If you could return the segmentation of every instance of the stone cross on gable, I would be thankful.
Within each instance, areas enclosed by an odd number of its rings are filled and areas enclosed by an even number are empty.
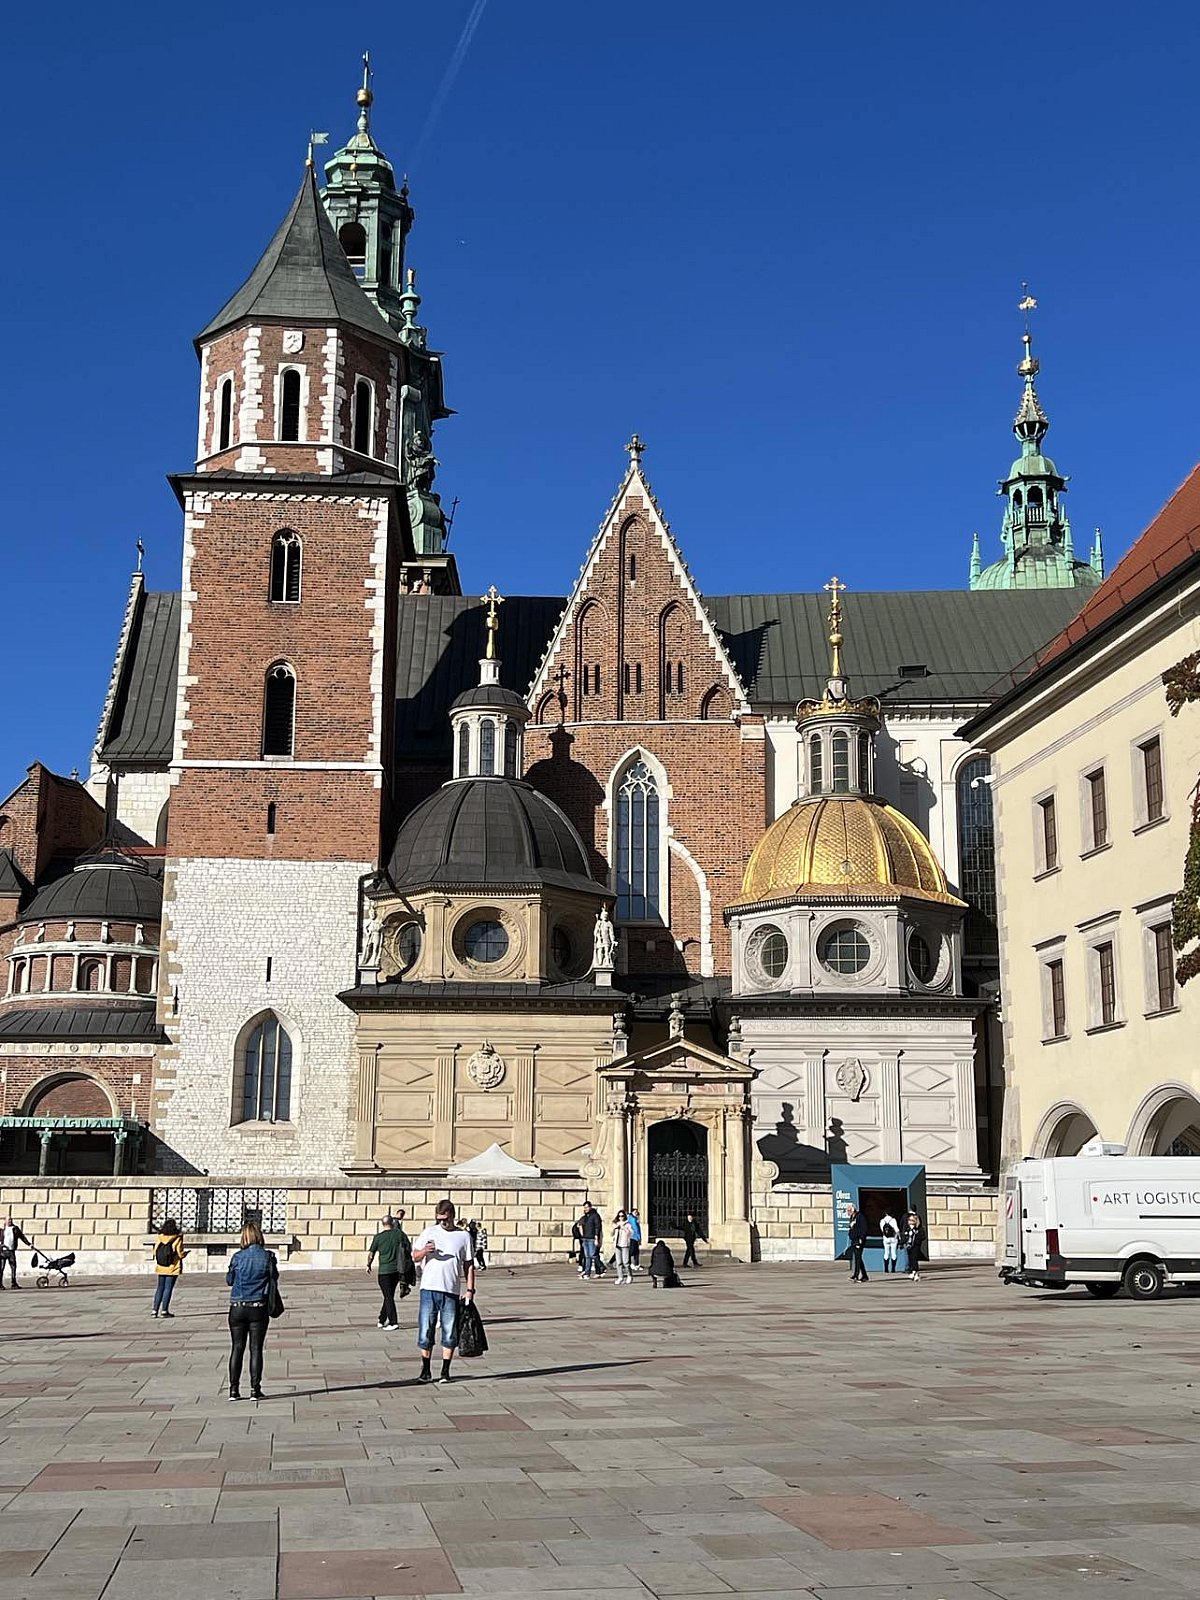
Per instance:
[[[646,444],[641,439],[636,430],[632,435],[625,448],[629,454],[631,467],[640,469],[641,459]]]

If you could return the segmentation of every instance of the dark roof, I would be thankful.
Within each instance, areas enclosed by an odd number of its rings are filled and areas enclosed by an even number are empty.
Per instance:
[[[72,871],[40,888],[21,914],[22,922],[92,919],[159,923],[162,907],[162,885],[160,879],[150,873],[145,865],[115,850],[106,850],[74,866]]]
[[[526,783],[498,777],[478,777],[449,782],[417,807],[400,826],[387,871],[394,886],[410,891],[431,887],[450,889],[549,886],[605,897],[609,894],[590,874],[586,848],[570,821],[555,803]]]
[[[500,684],[479,684],[457,695],[450,709],[465,709],[471,707],[482,707],[527,712],[526,702],[521,694]]]
[[[343,251],[317,191],[314,169],[308,168],[290,210],[251,275],[198,336],[197,344],[245,319],[348,324],[391,344],[399,344],[398,336],[362,290]]]
[[[8,849],[0,850],[0,895],[9,896],[14,895],[21,897],[27,892],[30,886],[24,875],[16,864],[12,851]]]
[[[85,1005],[53,1005],[6,1010],[0,1007],[0,1041],[32,1041],[73,1040],[79,1041],[162,1042],[166,1037],[157,1022],[155,1003],[151,1000],[141,1004]]]
[[[130,639],[121,641],[124,658],[111,712],[104,728],[98,754],[104,764],[166,765],[172,756],[180,625],[180,597],[178,593],[150,592],[142,594],[132,620]]]
[[[1084,605],[1051,642],[1038,652],[1038,665],[1044,665],[1133,604],[1155,585],[1200,552],[1200,465],[1196,466],[1105,581],[1091,593]]]

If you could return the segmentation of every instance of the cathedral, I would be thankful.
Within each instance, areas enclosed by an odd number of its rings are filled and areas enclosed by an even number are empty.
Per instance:
[[[1026,327],[1015,463],[1003,481],[1002,557],[985,568],[976,537],[968,588],[849,594],[836,576],[798,572],[792,593],[708,595],[651,486],[636,432],[570,595],[507,595],[502,569],[459,574],[438,489],[434,431],[450,413],[407,254],[415,212],[371,130],[372,90],[364,78],[355,133],[318,174],[311,155],[292,203],[257,265],[199,333],[196,461],[170,478],[185,528],[179,589],[153,593],[134,575],[86,781],[38,766],[0,806],[0,1178],[143,1180],[153,1194],[192,1194],[193,1226],[218,1240],[215,1194],[265,1195],[302,1262],[350,1259],[352,1195],[478,1193],[495,1243],[558,1251],[564,1218],[585,1193],[606,1209],[637,1203],[653,1234],[696,1211],[715,1247],[743,1259],[825,1253],[830,1168],[839,1162],[920,1164],[934,1196],[984,1196],[995,1173],[1001,1087],[989,759],[958,734],[1011,673],[1069,621],[1102,577],[1102,553],[1076,558]],[[935,1224],[934,1251],[965,1242]],[[326,1204],[343,1222],[306,1227]]]

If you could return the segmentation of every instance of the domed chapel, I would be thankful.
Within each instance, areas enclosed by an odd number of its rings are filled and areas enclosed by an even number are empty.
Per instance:
[[[995,1168],[1002,1067],[994,1007],[998,968],[988,759],[956,732],[1004,678],[1071,618],[1103,564],[1074,561],[1026,340],[1018,465],[1006,481],[1005,573],[973,564],[970,588],[849,594],[801,539],[789,591],[772,594],[705,594],[650,487],[637,433],[570,595],[503,595],[503,572],[460,574],[442,501],[434,433],[452,414],[409,257],[415,207],[374,135],[374,90],[364,70],[354,133],[318,173],[311,154],[275,234],[198,334],[196,459],[169,479],[185,526],[179,590],[154,593],[134,574],[87,779],[32,775],[0,808],[0,952],[9,973],[0,1004],[0,1171],[37,1172],[36,1110],[72,1061],[73,1094],[137,1136],[121,1159],[162,1196],[264,1195],[298,1263],[357,1261],[357,1221],[378,1212],[378,1195],[475,1194],[498,1253],[558,1253],[573,1207],[638,1205],[649,1230],[670,1235],[693,1209],[716,1246],[742,1257],[828,1254],[829,1239],[811,1224],[837,1161],[921,1163],[942,1193],[982,1190]],[[58,1145],[55,1171],[84,1171],[79,1153]]]

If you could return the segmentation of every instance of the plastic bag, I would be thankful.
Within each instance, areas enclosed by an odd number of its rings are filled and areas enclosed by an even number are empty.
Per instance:
[[[489,1347],[482,1320],[474,1301],[460,1300],[456,1322],[458,1354],[466,1359],[484,1355]]]

